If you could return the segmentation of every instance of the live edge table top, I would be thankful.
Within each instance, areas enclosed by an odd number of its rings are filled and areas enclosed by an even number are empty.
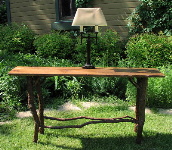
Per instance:
[[[8,73],[9,75],[24,76],[40,76],[44,77],[57,76],[76,76],[80,77],[84,76],[101,77],[164,77],[164,74],[159,71],[158,69],[154,68],[126,68],[112,67],[102,68],[98,67],[94,69],[84,69],[81,67],[31,67],[21,66],[17,66]]]

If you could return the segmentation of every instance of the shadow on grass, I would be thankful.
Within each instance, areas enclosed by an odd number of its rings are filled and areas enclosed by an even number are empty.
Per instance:
[[[12,130],[11,124],[5,123],[7,124],[4,124],[0,125],[0,135],[5,135],[6,136],[10,134],[11,134],[11,130]]]
[[[44,145],[49,144],[58,148],[74,150],[172,150],[172,143],[171,138],[172,140],[172,135],[170,134],[163,134],[150,131],[151,132],[147,131],[149,132],[144,132],[144,138],[141,145],[135,143],[136,136],[132,136],[120,137],[122,136],[114,137],[109,137],[105,138],[97,137],[84,137],[84,135],[79,135],[75,136],[67,135],[63,137],[65,137],[73,139],[77,139],[80,140],[82,147],[83,148],[72,148],[69,146],[65,146],[58,144],[60,143],[55,144],[50,142],[46,143],[42,142],[39,143]],[[57,137],[61,135],[57,135],[45,134],[49,137],[50,136],[55,136]]]
[[[55,147],[56,147],[57,150],[59,149],[70,150],[83,150],[79,148],[71,148],[70,146],[66,146],[58,144],[51,143],[49,142],[45,143],[43,142],[39,142],[39,144],[45,145],[49,145]]]

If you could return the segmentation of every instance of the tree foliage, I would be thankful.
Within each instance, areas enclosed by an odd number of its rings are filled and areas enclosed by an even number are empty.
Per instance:
[[[79,7],[82,8],[87,7],[85,8],[90,7],[90,2],[94,0],[75,0],[76,7],[79,8]]]
[[[0,24],[5,24],[7,21],[7,14],[5,2],[4,0],[0,0]]]
[[[126,46],[126,50],[127,58],[129,62],[127,63],[131,66],[129,67],[154,67],[165,66],[169,64],[171,65],[172,63],[172,43],[171,39],[166,36],[162,35],[158,35],[150,33],[145,33],[141,34],[137,34],[131,37],[130,38]]]
[[[172,35],[172,1],[170,0],[138,0],[141,1],[140,5],[136,8],[129,18],[130,22],[128,24],[131,33],[141,33],[148,32],[159,33],[161,30],[164,34],[168,35]]]
[[[33,43],[35,36],[35,34],[27,25],[23,24],[20,25],[16,23],[12,23],[11,25],[0,25],[0,52],[2,49],[2,52],[19,53],[19,52],[26,53],[33,52],[34,50]]]

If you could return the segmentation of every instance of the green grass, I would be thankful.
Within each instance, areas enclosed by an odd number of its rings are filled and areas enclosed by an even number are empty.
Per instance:
[[[95,124],[86,126],[80,129],[63,129],[59,130],[49,129],[45,129],[45,135],[39,135],[39,140],[37,144],[32,142],[34,124],[32,118],[15,119],[9,124],[0,125],[0,150],[172,150],[172,118],[170,115],[152,114],[146,114],[146,122],[144,128],[144,139],[142,144],[140,145],[135,144],[135,137],[136,135],[133,130],[135,125],[131,123],[104,124]],[[69,117],[84,116],[108,118],[117,117],[122,117],[126,115],[134,116],[134,112],[129,110],[126,106],[121,106],[109,105],[107,106],[93,107],[89,109],[81,111],[58,112],[53,110],[53,111],[47,113],[46,115],[54,117]],[[47,125],[62,125],[77,124],[81,124],[87,120],[77,120],[69,122],[61,122],[46,120],[45,123]]]

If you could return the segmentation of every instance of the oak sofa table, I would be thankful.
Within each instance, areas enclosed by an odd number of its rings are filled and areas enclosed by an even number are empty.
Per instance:
[[[135,124],[135,128],[134,129],[137,134],[136,139],[136,143],[140,144],[142,140],[142,133],[145,120],[145,105],[148,82],[148,77],[164,77],[164,74],[158,70],[154,68],[122,68],[112,67],[102,68],[88,69],[84,69],[80,67],[35,67],[17,66],[9,72],[9,75],[22,76],[26,76],[27,80],[28,103],[28,107],[29,107],[33,116],[35,124],[34,137],[33,141],[36,142],[38,141],[38,133],[43,134],[45,128],[57,129],[70,128],[80,128],[88,124],[105,123],[131,122]],[[82,116],[73,118],[58,118],[48,117],[44,116],[44,103],[41,88],[40,77],[51,77],[53,76],[64,76],[87,77],[124,77],[128,78],[131,83],[135,86],[137,90],[136,97],[136,108],[135,113],[136,117],[135,118],[128,116],[117,118],[96,118],[86,117]],[[58,126],[44,126],[44,119],[48,119],[60,121],[64,121],[80,119],[88,119],[93,120],[80,125]],[[38,114],[36,108],[34,104],[34,87],[37,92],[38,103],[39,105]]]

